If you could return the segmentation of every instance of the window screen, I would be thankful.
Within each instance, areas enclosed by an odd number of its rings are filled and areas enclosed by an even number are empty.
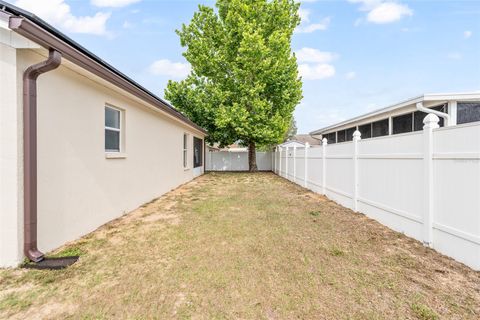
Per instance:
[[[393,134],[398,134],[402,133],[411,132],[412,130],[412,124],[413,118],[412,113],[408,113],[410,114],[400,115],[402,116],[393,117]]]
[[[480,102],[459,102],[457,105],[457,124],[467,123],[471,122],[480,121]]]
[[[346,140],[346,134],[345,130],[342,130],[337,132],[337,142],[345,142]]]
[[[327,135],[325,136],[327,139],[328,144],[332,144],[336,143],[336,132],[332,132],[332,133],[325,134]]]
[[[194,168],[202,166],[203,160],[203,140],[199,138],[195,137],[194,138],[194,148],[193,152],[194,160]]]
[[[372,124],[370,123],[368,124],[364,124],[366,125],[359,126],[359,130],[361,134],[361,139],[367,139],[372,137]]]
[[[110,107],[105,107],[105,151],[110,152],[119,152],[120,150],[121,121],[121,111]]]
[[[372,136],[375,137],[384,136],[389,134],[389,119],[386,119],[378,121],[372,123]]]
[[[420,111],[415,111],[414,114],[414,131],[418,131],[423,130],[423,121],[424,119],[427,115],[427,113]],[[430,108],[432,109],[441,112],[448,113],[448,108],[447,104],[446,104],[434,107]],[[440,128],[444,126],[444,118],[438,117],[440,118],[439,124]]]
[[[356,127],[351,127],[353,128],[349,128],[345,130],[346,132],[346,141],[353,141],[353,135],[356,130]]]

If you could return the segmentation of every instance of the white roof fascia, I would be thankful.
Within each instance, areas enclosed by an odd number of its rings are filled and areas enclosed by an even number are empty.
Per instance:
[[[444,100],[448,101],[453,100],[457,101],[468,100],[476,100],[480,99],[480,92],[469,92],[465,93],[444,93],[426,94],[424,97],[424,101],[429,101]]]

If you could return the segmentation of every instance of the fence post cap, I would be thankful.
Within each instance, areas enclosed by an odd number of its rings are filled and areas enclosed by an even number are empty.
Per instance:
[[[423,119],[424,127],[425,128],[437,128],[439,127],[438,123],[440,119],[439,118],[438,116],[432,113],[430,113]]]
[[[309,148],[310,146],[310,145],[307,141],[305,144],[305,148]]]
[[[327,138],[323,138],[322,141],[322,145],[327,145],[328,143],[328,142]]]
[[[353,139],[356,140],[360,140],[361,138],[361,132],[359,130],[355,130],[355,132],[353,134]]]

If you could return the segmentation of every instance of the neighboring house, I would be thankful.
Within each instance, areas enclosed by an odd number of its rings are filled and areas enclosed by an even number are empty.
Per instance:
[[[39,260],[42,254],[90,232],[101,225],[130,211],[203,173],[205,131],[168,104],[75,42],[33,15],[0,1],[0,267],[14,266],[21,262],[25,253],[32,260]]]
[[[329,144],[350,141],[353,139],[353,133],[358,129],[361,134],[361,139],[366,139],[383,136],[399,134],[422,130],[423,123],[426,113],[417,109],[424,107],[433,110],[440,116],[440,126],[452,126],[471,122],[480,121],[480,92],[475,92],[471,93],[451,93],[427,94],[381,109],[311,132],[310,135],[319,138],[327,138]]]
[[[321,139],[317,139],[308,134],[298,134],[294,136],[293,137],[293,138],[288,141],[296,141],[304,144],[308,142],[311,146],[314,145],[320,145],[321,143]]]
[[[278,145],[278,147],[285,148],[302,147],[306,146],[305,145],[305,143],[298,141],[294,140],[290,140]]]
[[[232,144],[223,148],[220,148],[218,143],[217,143],[212,146],[213,145],[207,145],[207,147],[206,147],[209,152],[217,152],[221,151],[236,152],[246,152],[248,151],[248,147],[242,146],[237,143]]]

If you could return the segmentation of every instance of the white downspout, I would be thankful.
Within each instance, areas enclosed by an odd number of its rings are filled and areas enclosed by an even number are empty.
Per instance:
[[[451,124],[451,118],[449,114],[445,113],[439,111],[424,107],[423,104],[423,102],[418,102],[416,105],[417,110],[424,112],[428,114],[434,114],[445,119],[445,126],[450,126]]]

